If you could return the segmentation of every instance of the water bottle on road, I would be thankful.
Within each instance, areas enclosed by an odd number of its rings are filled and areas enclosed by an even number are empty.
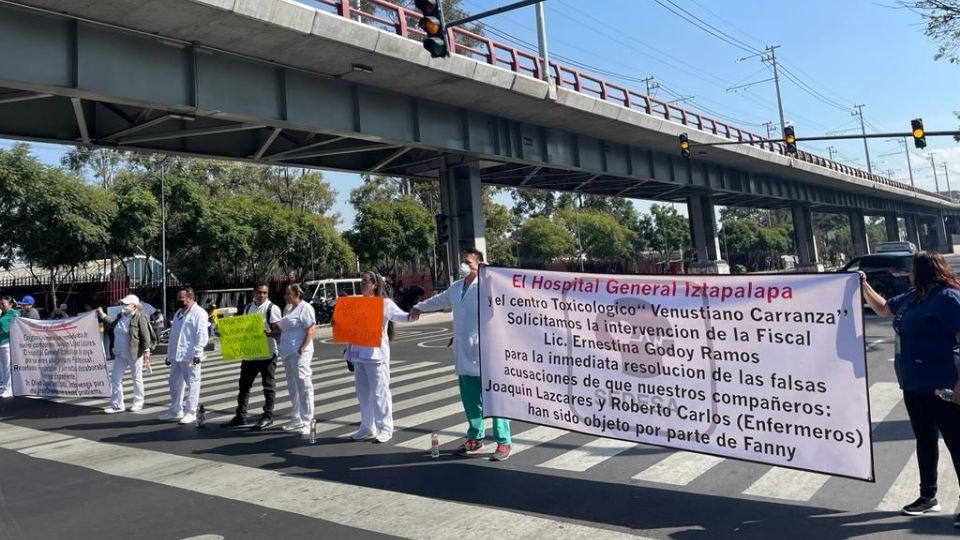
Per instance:
[[[317,444],[316,422],[316,418],[312,418],[310,424],[310,428],[309,433],[310,431],[309,440],[310,444]]]
[[[196,418],[196,426],[199,428],[205,428],[205,408],[203,404],[200,404],[197,411]]]
[[[945,401],[951,402],[953,397],[954,393],[953,389],[947,388],[938,390],[938,394],[941,399]]]
[[[438,458],[440,454],[439,447],[439,436],[438,432],[433,432],[431,435],[431,445],[430,454],[431,458]]]

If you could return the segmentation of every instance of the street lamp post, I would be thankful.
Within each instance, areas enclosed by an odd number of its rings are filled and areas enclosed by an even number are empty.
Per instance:
[[[162,272],[162,290],[161,297],[162,313],[165,320],[168,316],[167,307],[167,269],[166,230],[165,224],[166,218],[165,193],[164,170],[164,163],[161,161],[160,170],[161,204],[161,238]]]

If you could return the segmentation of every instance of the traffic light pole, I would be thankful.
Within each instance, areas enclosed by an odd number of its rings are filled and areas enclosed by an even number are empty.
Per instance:
[[[490,16],[510,11],[528,6],[534,4],[538,4],[547,0],[521,0],[521,1],[466,17],[446,24],[447,29],[448,28],[459,26]]]
[[[886,133],[854,135],[845,135],[810,137],[796,137],[796,142],[835,140],[843,140],[877,138],[909,137],[912,138],[914,134],[909,133]],[[776,142],[781,143],[785,141],[782,139],[764,139],[760,140],[728,141],[713,143],[689,143],[689,147],[699,147],[733,145],[763,143],[768,142],[772,143]],[[928,131],[923,135],[928,136],[960,136],[960,131]]]

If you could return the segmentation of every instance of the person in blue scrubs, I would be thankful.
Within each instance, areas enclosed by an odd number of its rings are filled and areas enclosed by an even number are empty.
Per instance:
[[[898,342],[895,368],[917,444],[917,455],[920,477],[920,498],[902,508],[903,514],[914,516],[941,510],[937,499],[938,461],[938,437],[942,436],[952,458],[955,470],[960,474],[960,385],[953,352],[960,337],[960,281],[940,253],[921,251],[915,254],[909,276],[912,286],[908,291],[886,300],[868,284],[864,274],[860,273],[863,297],[872,310],[880,316],[892,319]],[[953,398],[948,401],[941,398],[940,393],[943,389],[953,389]],[[952,524],[960,529],[960,513]]]

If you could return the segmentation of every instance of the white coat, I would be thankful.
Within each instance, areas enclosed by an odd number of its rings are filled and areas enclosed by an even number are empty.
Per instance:
[[[193,357],[199,357],[202,361],[204,358],[204,349],[208,342],[209,337],[208,330],[208,313],[198,305],[194,304],[186,313],[182,309],[177,311],[172,320],[167,357],[170,362],[192,362]]]
[[[445,291],[415,305],[414,309],[424,312],[438,311],[446,309],[453,309],[453,348],[456,376],[480,376],[479,349],[479,328],[478,278],[474,278],[463,295],[464,280],[457,280]]]
[[[390,347],[387,329],[389,321],[400,322],[407,322],[409,319],[408,313],[400,309],[392,299],[388,298],[384,298],[383,303],[383,322],[381,343],[380,347],[367,347],[355,345],[349,345],[345,351],[344,358],[352,362],[367,363],[389,363],[390,357]]]

